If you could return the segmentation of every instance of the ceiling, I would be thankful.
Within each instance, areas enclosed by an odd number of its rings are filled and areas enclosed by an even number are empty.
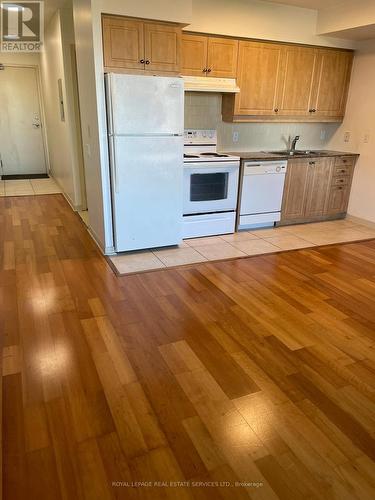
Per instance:
[[[290,5],[306,8],[321,10],[327,8],[334,7],[344,3],[348,0],[268,0],[269,2],[274,3]]]

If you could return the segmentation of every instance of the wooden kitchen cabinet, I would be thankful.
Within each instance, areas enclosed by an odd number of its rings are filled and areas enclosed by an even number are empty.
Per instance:
[[[305,209],[304,214],[304,218],[314,218],[323,216],[326,212],[327,208],[327,200],[331,179],[334,160],[333,158],[318,158],[316,159],[312,159],[308,161],[308,183]]]
[[[334,119],[334,118],[341,119],[344,117],[351,72],[353,57],[353,53],[348,51],[318,49],[318,68],[313,86],[313,91],[315,92],[313,106],[313,119],[329,118]]]
[[[102,17],[103,31],[104,65],[106,70],[136,70],[136,72],[150,72],[162,74],[178,74],[180,70],[181,40],[181,27],[171,23],[153,23],[135,19],[105,15]]]
[[[144,23],[145,45],[145,70],[155,72],[171,72],[178,73],[180,69],[181,35],[181,29],[173,25],[168,25],[153,23]]]
[[[336,186],[331,187],[329,194],[327,209],[327,215],[333,215],[346,213],[349,200],[350,190],[349,186]]]
[[[182,35],[182,55],[181,74],[189,76],[202,76],[228,78],[235,78],[237,71],[238,40],[222,37],[201,36],[186,33]]]
[[[223,97],[223,118],[226,120],[228,116],[269,115],[276,115],[278,110],[278,95],[280,87],[281,70],[283,46],[275,44],[254,42],[240,41],[239,46],[237,77],[237,83],[240,88],[240,93],[235,95],[229,94]]]
[[[307,167],[306,160],[302,159],[292,160],[288,161],[287,172],[285,182],[281,216],[283,221],[293,221],[303,219],[305,215],[305,210],[308,186],[309,174],[309,168]]]
[[[237,82],[240,88],[240,93],[236,95],[224,95],[222,112],[224,121],[235,122],[268,121],[313,121],[328,122],[341,121],[345,113],[353,56],[353,52],[345,50],[315,48],[297,45],[240,41],[237,75]]]
[[[288,161],[287,173],[285,182],[280,225],[284,225],[301,222],[309,222],[332,219],[345,216],[348,204],[352,179],[356,160],[354,157],[322,157],[310,159],[293,159]]]
[[[282,74],[280,80],[280,85],[278,102],[277,106],[278,110],[277,114],[280,116],[300,116],[309,117],[314,105],[313,99],[314,99],[313,85],[314,86],[318,69],[318,50],[311,48],[296,46],[285,46],[282,55]]]
[[[204,71],[207,67],[207,57],[208,37],[188,34],[183,33],[181,43],[181,72],[183,75],[196,76],[205,76],[206,72]]]
[[[104,60],[104,66],[109,68],[120,69],[142,69],[144,66],[144,24],[142,21],[132,20],[126,18],[111,16],[103,16],[102,22],[103,26],[103,38]]]

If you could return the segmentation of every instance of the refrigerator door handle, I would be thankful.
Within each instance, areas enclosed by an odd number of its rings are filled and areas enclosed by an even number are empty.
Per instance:
[[[110,168],[113,185],[115,193],[119,193],[118,184],[118,179],[117,164],[116,157],[115,146],[114,142],[115,140],[113,136],[109,136],[109,146],[110,152],[109,150],[110,158]]]

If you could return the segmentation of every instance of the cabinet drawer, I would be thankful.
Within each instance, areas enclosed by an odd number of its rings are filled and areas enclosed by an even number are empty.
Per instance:
[[[342,166],[335,166],[334,169],[333,175],[334,177],[339,176],[348,176],[351,174],[351,170],[352,166],[350,165],[344,165]]]
[[[345,186],[349,184],[349,176],[344,176],[346,177],[341,176],[339,177],[334,177],[332,180],[332,185],[335,186]]]
[[[336,167],[353,166],[354,164],[355,158],[353,157],[336,157],[335,160],[335,165]]]

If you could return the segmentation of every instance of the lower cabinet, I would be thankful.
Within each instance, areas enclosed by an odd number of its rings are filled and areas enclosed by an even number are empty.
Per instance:
[[[280,225],[302,222],[309,222],[342,217],[346,214],[350,193],[351,184],[356,158],[357,157],[330,157],[307,159],[293,159],[288,161],[288,169],[285,184]]]

